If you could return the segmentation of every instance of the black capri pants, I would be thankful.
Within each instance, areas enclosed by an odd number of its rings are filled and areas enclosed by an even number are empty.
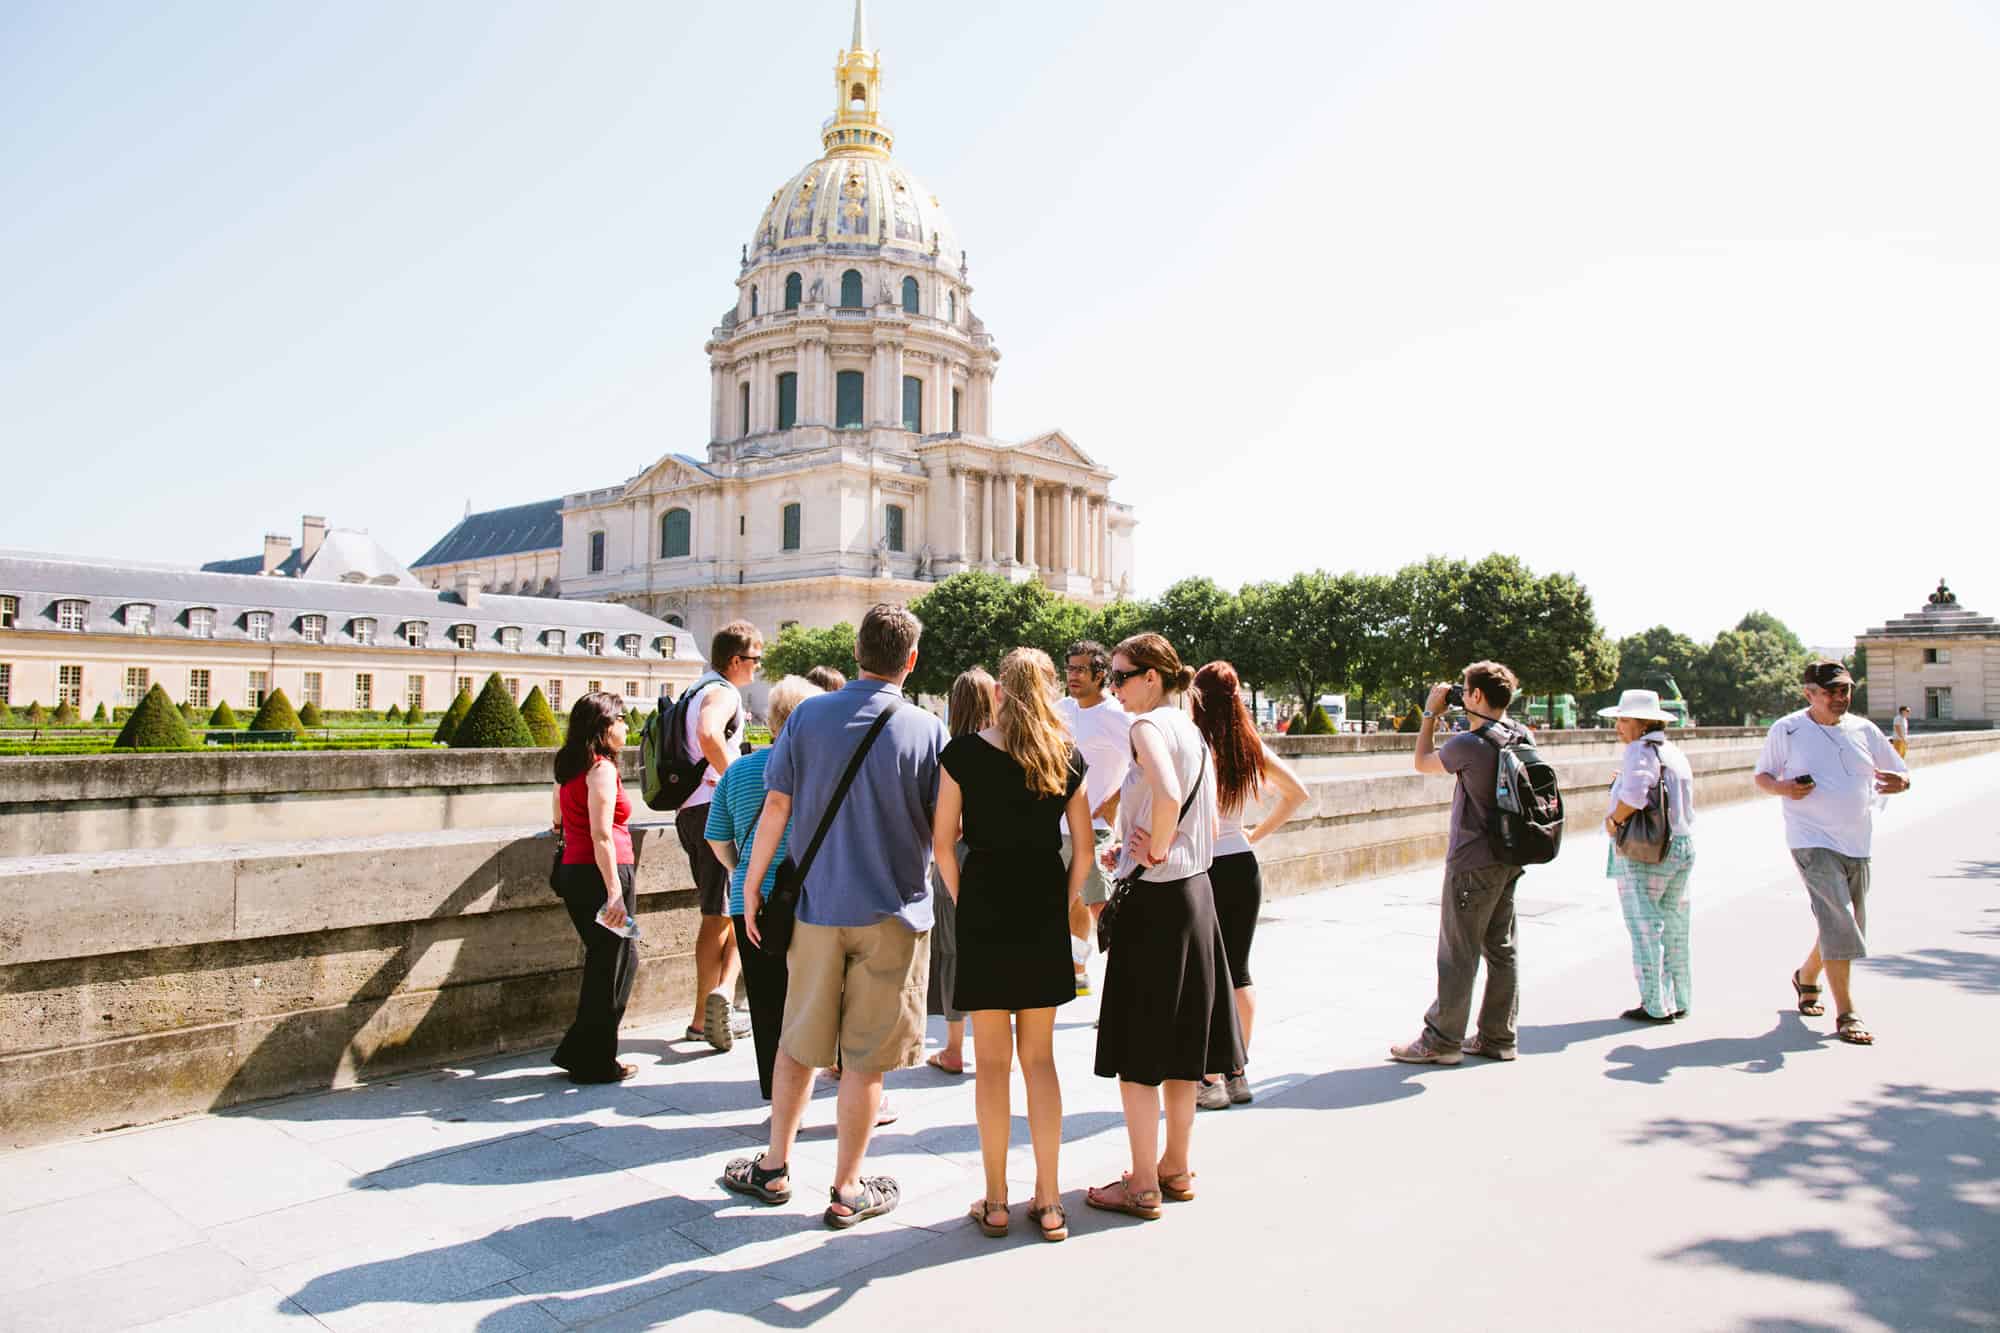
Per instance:
[[[1249,958],[1261,907],[1261,871],[1254,852],[1245,851],[1215,857],[1209,871],[1216,912],[1222,935],[1233,988],[1252,986]]]

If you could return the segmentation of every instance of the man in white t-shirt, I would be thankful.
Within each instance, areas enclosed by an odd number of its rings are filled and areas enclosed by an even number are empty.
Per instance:
[[[1067,696],[1058,703],[1058,713],[1086,764],[1085,787],[1093,818],[1094,848],[1081,902],[1072,902],[1070,916],[1077,995],[1091,993],[1086,960],[1092,928],[1109,895],[1110,885],[1101,864],[1101,853],[1112,840],[1120,789],[1131,759],[1129,738],[1130,718],[1118,701],[1103,692],[1110,655],[1102,644],[1086,639],[1070,645],[1066,654]],[[1065,824],[1062,847],[1065,867],[1074,853]]]
[[[1871,1045],[1874,1037],[1854,1008],[1850,990],[1851,960],[1866,956],[1866,898],[1869,887],[1873,813],[1879,798],[1908,790],[1910,782],[1905,762],[1872,721],[1849,714],[1854,681],[1844,664],[1824,658],[1809,664],[1802,676],[1808,707],[1778,720],[1769,731],[1753,778],[1759,790],[1782,798],[1787,844],[1808,892],[1818,931],[1814,946],[1792,980],[1801,1014],[1821,1015],[1818,980],[1823,969],[1836,1001],[1836,1034],[1849,1044]]]
[[[683,745],[688,758],[707,762],[700,784],[676,812],[676,829],[698,893],[700,920],[695,945],[695,990],[692,1015],[684,1039],[705,1041],[717,1050],[728,1051],[733,1044],[730,998],[738,962],[728,901],[729,871],[721,863],[704,835],[710,806],[721,775],[738,756],[746,714],[741,690],[753,680],[762,656],[763,638],[754,623],[739,621],[723,626],[712,639],[710,669],[687,688],[695,696],[687,710]]]
[[[1893,722],[1891,741],[1899,756],[1907,759],[1910,717],[1909,705],[1899,707]]]

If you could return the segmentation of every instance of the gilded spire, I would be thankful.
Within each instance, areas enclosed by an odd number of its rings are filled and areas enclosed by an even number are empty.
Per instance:
[[[853,29],[850,50],[863,51],[867,50],[865,0],[856,0],[854,14]]]
[[[822,142],[829,156],[889,156],[894,138],[880,115],[880,84],[881,68],[879,55],[867,48],[865,0],[856,0],[850,48],[836,55],[835,80],[836,106],[834,115],[822,125]]]

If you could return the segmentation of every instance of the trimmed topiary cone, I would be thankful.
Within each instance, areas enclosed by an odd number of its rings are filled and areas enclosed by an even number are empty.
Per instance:
[[[1327,735],[1336,733],[1336,729],[1322,707],[1315,703],[1306,716],[1304,734],[1311,735]]]
[[[532,688],[520,707],[520,712],[534,739],[534,744],[541,747],[558,747],[562,740],[562,729],[539,685]]]
[[[48,720],[47,710],[37,701],[31,701],[25,713],[25,720],[29,725],[40,726],[46,724]]]
[[[452,748],[497,748],[530,747],[534,745],[534,737],[497,672],[488,679],[471,708],[456,728],[451,742]]]
[[[236,716],[225,700],[217,704],[210,716],[207,725],[212,728],[237,729],[240,725]]]
[[[114,744],[115,749],[192,749],[196,743],[181,712],[171,701],[157,682],[148,691],[126,721]]]
[[[53,724],[61,726],[75,725],[79,720],[79,715],[74,705],[67,700],[63,700],[58,704],[52,719]]]
[[[399,706],[392,702],[383,719],[385,723],[392,724],[400,723],[402,715]]]
[[[318,706],[309,700],[299,711],[298,718],[300,724],[307,728],[320,728],[324,726],[324,721]]]
[[[300,729],[300,720],[282,689],[275,689],[268,694],[252,721],[250,731],[284,731],[295,732]]]
[[[94,724],[107,725],[112,720],[104,703],[100,701],[94,713],[92,720]]]
[[[448,708],[441,717],[432,739],[436,743],[449,745],[458,726],[470,711],[474,701],[469,689],[461,688]]]

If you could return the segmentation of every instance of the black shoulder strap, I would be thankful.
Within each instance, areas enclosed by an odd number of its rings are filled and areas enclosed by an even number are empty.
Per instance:
[[[1208,747],[1204,744],[1201,749],[1197,778],[1183,802],[1176,823],[1177,831],[1181,822],[1185,821],[1192,808],[1205,775]]]
[[[798,864],[796,882],[802,884],[839,808],[844,800],[869,751],[902,701],[892,699],[873,723],[857,747],[833,794],[810,843]]]

